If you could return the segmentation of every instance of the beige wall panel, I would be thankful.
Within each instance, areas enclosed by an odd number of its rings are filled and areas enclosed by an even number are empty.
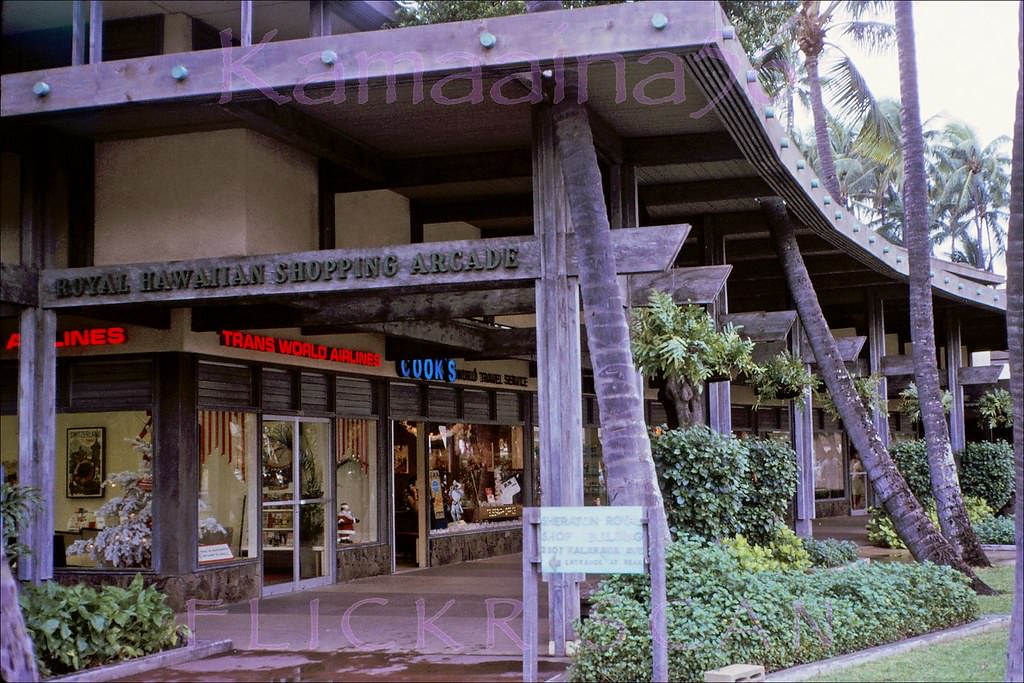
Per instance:
[[[254,132],[248,132],[245,143],[246,163],[244,169],[246,176],[245,199],[247,232],[245,245],[247,254],[264,254],[313,250],[318,248],[317,231],[317,167],[315,158]]]
[[[371,191],[340,194],[336,196],[336,248],[365,248],[410,243],[409,201],[404,197],[389,190]]]
[[[445,222],[447,223],[427,224],[423,225],[424,242],[433,242],[453,240],[473,240],[480,239],[480,232],[479,228],[464,222]]]
[[[96,147],[96,194],[95,265],[244,254],[245,248],[246,193],[245,144],[248,132],[240,129],[98,143]]]

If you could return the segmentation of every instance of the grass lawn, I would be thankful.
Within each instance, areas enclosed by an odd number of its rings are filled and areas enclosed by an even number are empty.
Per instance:
[[[963,639],[928,646],[902,654],[890,656],[865,664],[838,670],[834,673],[810,679],[816,681],[932,681],[1003,682],[1009,628],[1005,627]],[[980,578],[994,588],[1005,593],[995,596],[978,596],[979,614],[1009,614],[1011,609],[1014,565],[1003,565],[978,571]]]

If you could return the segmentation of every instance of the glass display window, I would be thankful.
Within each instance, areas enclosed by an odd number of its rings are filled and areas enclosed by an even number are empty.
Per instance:
[[[818,431],[813,434],[813,451],[816,499],[840,499],[845,497],[844,453],[842,432],[828,432]]]
[[[336,531],[338,548],[353,544],[378,542],[378,437],[376,420],[339,418],[336,423],[337,444],[335,461],[336,465],[336,494],[337,508]]]
[[[199,446],[198,523],[198,562],[201,566],[258,556],[259,544],[255,542],[258,532],[258,497],[255,490],[259,479],[257,417],[254,413],[213,410],[199,410]]]

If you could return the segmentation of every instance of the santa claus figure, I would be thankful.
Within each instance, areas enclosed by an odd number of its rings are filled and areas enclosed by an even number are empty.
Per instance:
[[[339,507],[337,518],[337,540],[339,544],[344,543],[353,543],[355,533],[354,526],[359,520],[354,516],[348,503],[341,503]]]

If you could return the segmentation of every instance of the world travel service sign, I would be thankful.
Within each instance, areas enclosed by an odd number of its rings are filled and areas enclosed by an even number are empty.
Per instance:
[[[44,275],[44,293],[54,305],[224,298],[253,294],[315,293],[336,290],[412,287],[429,282],[442,284],[479,281],[533,279],[537,268],[521,269],[521,259],[526,256],[536,264],[536,246],[533,238],[504,238],[500,239],[438,243],[431,249],[419,244],[375,249],[315,251],[281,255],[209,259],[46,271]]]

